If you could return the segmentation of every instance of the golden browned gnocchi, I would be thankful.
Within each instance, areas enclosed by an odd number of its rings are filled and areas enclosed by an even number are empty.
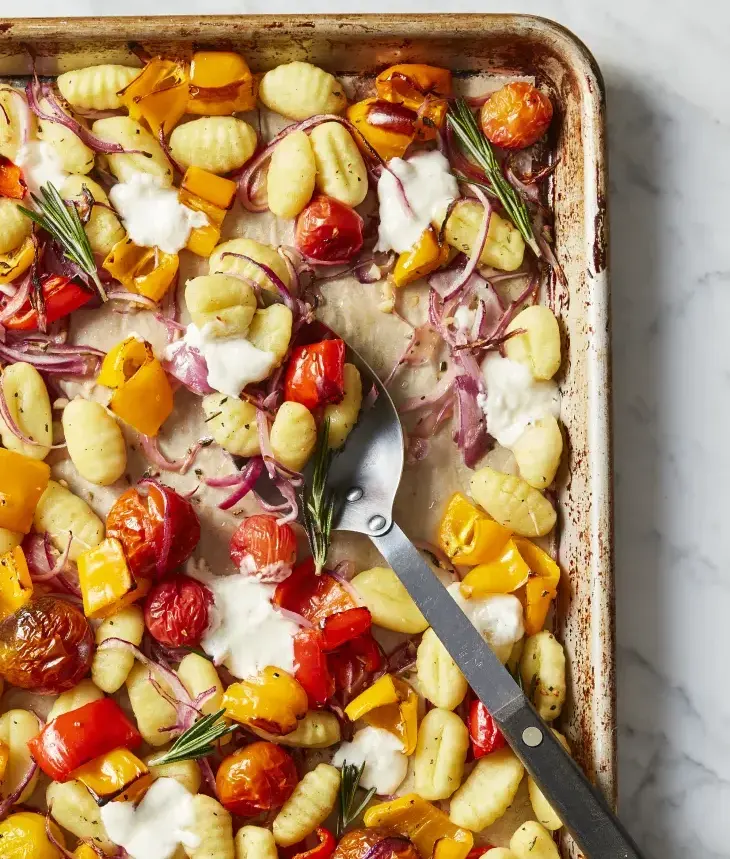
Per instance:
[[[110,840],[101,817],[100,809],[91,794],[81,782],[73,780],[63,783],[51,782],[46,790],[46,802],[52,817],[63,829],[67,830],[80,839],[85,839],[92,842],[108,855],[117,848]]]
[[[64,199],[80,202],[84,200],[84,188],[90,194],[97,205],[93,205],[90,216],[84,227],[87,236],[93,252],[106,257],[115,245],[125,237],[125,231],[119,219],[110,207],[108,198],[102,187],[88,176],[73,174],[66,178],[60,190]]]
[[[35,511],[33,525],[35,530],[41,533],[48,532],[53,545],[61,552],[65,551],[70,536],[72,537],[69,553],[70,560],[76,561],[81,553],[98,545],[104,537],[104,524],[87,503],[58,482],[51,480],[39,501]]]
[[[271,158],[267,175],[267,193],[269,208],[276,215],[283,218],[294,218],[302,211],[311,198],[315,188],[317,166],[311,143],[306,133],[302,131],[296,131],[287,135],[275,147]]]
[[[52,148],[55,153],[60,168],[69,173],[86,174],[93,169],[95,162],[94,151],[84,143],[77,135],[60,123],[39,119],[36,134],[37,139],[45,143]],[[41,109],[47,110],[47,102],[41,102]],[[64,110],[65,113],[70,114],[69,110]]]
[[[518,859],[560,859],[560,854],[550,832],[538,823],[534,821],[527,821],[515,831],[510,841],[510,849]]]
[[[106,142],[122,145],[125,150],[141,150],[142,154],[112,153],[107,155],[110,170],[120,182],[129,182],[135,174],[145,173],[154,177],[162,187],[169,187],[172,183],[173,177],[172,170],[160,145],[153,135],[138,122],[126,116],[114,116],[94,121],[92,132]]]
[[[342,112],[348,102],[342,86],[334,76],[315,66],[305,62],[296,61],[279,66],[265,74],[260,82],[259,97],[266,107],[293,120],[302,120],[318,114],[336,114]]]
[[[256,420],[256,408],[251,403],[223,394],[215,393],[204,396],[202,404],[206,420],[207,430],[211,433],[217,444],[232,454],[244,457],[251,457],[260,453],[260,448]]]
[[[258,309],[254,315],[247,333],[247,339],[259,350],[272,353],[275,357],[275,366],[279,366],[287,354],[292,334],[293,318],[291,310],[283,304],[275,303],[266,308]]]
[[[273,821],[273,833],[277,845],[285,847],[293,845],[314,831],[329,815],[335,806],[340,786],[340,771],[331,765],[321,763],[313,770],[305,774]]]
[[[210,116],[197,119],[177,126],[173,131],[170,138],[170,147],[173,158],[184,167],[196,166],[214,174],[224,174],[242,167],[252,156],[256,148],[256,133],[252,127],[242,120],[231,116]]]
[[[251,825],[245,825],[238,830],[235,839],[235,859],[278,859],[278,853],[273,834],[270,830],[263,827]]]
[[[84,679],[73,688],[62,693],[56,699],[47,716],[47,721],[51,721],[59,716],[77,709],[95,701],[102,699],[104,696],[103,692],[89,679]]]
[[[313,414],[301,403],[287,401],[282,404],[277,413],[271,428],[270,437],[271,449],[275,459],[287,468],[299,472],[305,466],[315,448],[317,439],[317,429]]]
[[[0,155],[8,158],[15,163],[26,132],[30,140],[36,130],[37,122],[34,115],[29,113],[25,94],[9,87],[1,87],[0,92]]]
[[[523,765],[509,748],[503,748],[479,759],[464,783],[451,799],[449,816],[453,823],[476,832],[480,831],[493,823],[503,815],[515,797],[524,772]]]
[[[121,108],[123,104],[118,94],[136,77],[140,74],[140,69],[116,64],[102,64],[71,71],[60,75],[57,80],[59,90],[66,101],[73,107],[98,110],[111,110]]]
[[[19,247],[26,238],[32,233],[32,223],[20,210],[16,202],[6,197],[0,197],[0,254],[5,254]]]
[[[518,230],[507,220],[496,213],[492,212],[486,241],[480,257],[480,263],[506,271],[514,271],[521,266],[524,257],[525,243]],[[484,211],[482,204],[471,200],[462,200],[454,206],[444,226],[444,237],[450,246],[470,256],[476,242],[482,223]],[[434,226],[440,229],[447,213],[445,209],[434,221]]]
[[[256,295],[251,286],[239,278],[221,274],[202,275],[187,282],[185,293],[185,301],[194,324],[211,335],[217,337],[243,336],[247,333],[256,309]]]
[[[365,605],[370,610],[374,624],[386,629],[407,634],[418,634],[427,629],[428,623],[398,577],[392,569],[384,567],[375,567],[357,574],[351,582]]]
[[[172,738],[172,732],[163,729],[176,725],[176,711],[172,703],[160,693],[150,679],[150,670],[144,665],[137,663],[132,668],[126,680],[126,689],[137,726],[144,740],[154,748],[167,744]],[[167,695],[172,697],[171,689],[159,675],[153,679]]]
[[[71,401],[63,411],[62,420],[65,438],[69,455],[79,474],[91,483],[104,486],[112,484],[124,474],[127,464],[127,454],[125,442],[120,428],[112,413],[98,402],[78,397]]]
[[[566,697],[566,663],[564,650],[553,634],[544,630],[526,639],[520,662],[520,672],[524,688],[530,691],[533,703],[541,717],[547,721],[552,721],[560,715]]]
[[[201,706],[200,711],[204,716],[214,713],[221,709],[223,694],[223,687],[217,671],[212,662],[196,653],[190,653],[181,660],[176,673],[193,700],[199,695],[212,689],[215,693]],[[226,736],[223,740],[227,741],[231,738]]]
[[[145,758],[145,762],[148,766],[151,773],[157,778],[170,778],[175,780],[193,795],[198,793],[202,781],[200,768],[197,761],[189,760],[177,761],[165,764],[155,764],[151,762],[163,751],[159,750]]]
[[[556,521],[556,512],[549,500],[522,478],[500,472],[488,466],[484,466],[472,475],[470,486],[471,493],[476,502],[496,521],[520,535],[532,538],[545,535],[551,531]]]
[[[285,746],[317,749],[331,747],[341,740],[341,729],[339,721],[334,713],[318,710],[311,710],[306,713],[303,719],[299,720],[296,728],[293,732],[282,735],[272,735],[258,728],[252,728],[253,732],[262,738]]]
[[[4,773],[0,779],[0,800],[13,794],[21,784],[33,760],[27,743],[38,734],[41,724],[37,716],[29,710],[19,709],[12,709],[0,716],[0,740],[8,747],[8,758]],[[38,782],[39,773],[36,772],[18,798],[16,804],[27,802],[33,794]]]
[[[52,441],[52,416],[50,399],[44,380],[36,368],[24,361],[8,365],[3,371],[1,383],[9,414],[16,425],[24,435],[36,443],[30,444],[21,440],[9,428],[4,419],[0,416],[0,436],[5,447],[35,459],[45,459],[49,452]]]
[[[557,319],[550,309],[543,305],[533,305],[522,310],[511,322],[507,328],[507,333],[522,331],[508,339],[505,344],[505,352],[508,358],[528,365],[534,377],[540,380],[551,379],[558,371],[561,361],[560,333]]]
[[[428,628],[424,633],[417,650],[417,667],[420,692],[436,706],[452,711],[465,697],[468,687],[466,679],[432,628]]]
[[[200,794],[193,798],[195,822],[190,831],[194,837],[185,846],[185,851],[190,859],[234,859],[234,845],[232,819],[228,811],[214,798]],[[198,842],[193,846],[194,841]]]
[[[531,776],[528,776],[528,792],[533,811],[538,822],[547,829],[551,831],[556,831],[562,827],[562,821],[545,796],[540,788]],[[570,753],[570,747],[565,737],[560,733],[553,729],[553,734],[567,752]]]
[[[263,288],[278,293],[275,285],[256,263],[261,264],[271,269],[288,288],[291,283],[290,274],[286,263],[279,253],[273,248],[251,239],[237,238],[219,244],[209,258],[210,274],[223,274],[230,273],[253,281]],[[254,260],[253,264],[247,260]]]
[[[116,692],[123,686],[134,664],[135,659],[133,654],[121,648],[111,648],[99,650],[98,646],[110,638],[117,638],[137,646],[141,643],[144,630],[144,620],[141,608],[135,604],[122,609],[104,620],[97,626],[95,634],[97,646],[91,666],[92,680],[98,688],[109,694]]]
[[[415,791],[423,798],[429,800],[440,800],[449,798],[461,784],[469,743],[469,735],[466,725],[459,716],[447,709],[434,708],[425,715],[419,727],[414,766],[415,780]]]
[[[329,445],[331,449],[338,449],[342,447],[357,421],[362,404],[362,381],[358,369],[352,364],[346,363],[343,370],[344,380],[344,397],[339,403],[329,405],[325,407],[325,419],[329,418]]]
[[[550,414],[527,426],[512,448],[521,477],[535,489],[544,490],[553,482],[562,455],[563,445],[562,433],[556,419]]]
[[[325,122],[315,127],[310,134],[310,140],[316,164],[316,186],[321,192],[350,206],[356,206],[363,202],[368,190],[367,169],[356,143],[347,129],[338,122]]]

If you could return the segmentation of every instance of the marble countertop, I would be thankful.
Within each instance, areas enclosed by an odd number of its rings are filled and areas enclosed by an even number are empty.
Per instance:
[[[32,15],[181,14],[292,12],[522,11],[554,18],[575,31],[593,51],[602,69],[608,93],[614,354],[614,407],[616,490],[616,558],[619,668],[620,802],[623,819],[651,859],[675,859],[689,855],[711,859],[730,855],[726,817],[730,804],[730,691],[724,660],[730,627],[730,579],[724,566],[730,559],[724,481],[730,477],[730,336],[730,244],[722,210],[730,191],[726,165],[730,136],[730,105],[726,83],[730,41],[730,3],[718,0],[512,0],[507,4],[430,0],[350,0],[346,3],[323,0],[160,0],[151,6],[148,0],[26,0],[21,9]],[[22,7],[5,0],[0,5],[3,14],[17,15]]]

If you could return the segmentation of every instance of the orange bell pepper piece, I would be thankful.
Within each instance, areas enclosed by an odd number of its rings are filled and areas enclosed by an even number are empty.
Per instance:
[[[215,115],[224,115],[252,110],[256,107],[256,88],[253,76],[243,56],[233,52],[213,51],[199,51],[193,55],[190,72],[190,88],[186,111],[192,114]]]
[[[225,715],[237,722],[259,728],[272,734],[283,735],[295,730],[298,720],[303,718],[308,708],[308,698],[305,690],[294,677],[279,668],[268,666],[255,677],[231,684],[225,692],[222,705],[226,711]]]
[[[189,82],[186,64],[157,57],[149,61],[138,76],[129,83],[119,95],[122,102],[128,109],[130,117],[135,120],[144,120],[156,137],[162,129],[166,137],[185,113],[189,94]]]
[[[120,747],[85,764],[74,771],[72,777],[83,784],[100,807],[111,801],[134,802],[139,801],[151,784],[154,778],[146,764],[126,748]]]
[[[482,564],[498,557],[510,537],[512,532],[490,518],[461,493],[456,492],[450,498],[439,526],[438,541],[441,548],[454,563],[460,565],[471,565]]]
[[[448,99],[452,94],[452,76],[450,70],[423,64],[398,64],[383,71],[376,79],[376,91],[379,98],[395,103],[402,104],[418,113],[418,120],[416,132],[417,139],[422,140],[434,139],[437,131],[443,124],[448,107]]]
[[[215,175],[197,167],[189,167],[184,175],[179,194],[180,202],[192,210],[204,212],[208,220],[208,225],[195,228],[191,231],[186,248],[197,255],[208,258],[220,240],[222,223],[228,210],[232,206],[237,187],[235,182]]]
[[[461,592],[465,599],[474,598],[478,599],[491,594],[503,594],[512,593],[529,581],[530,568],[521,555],[514,540],[510,539],[505,545],[499,557],[475,567],[469,572],[460,585]]]
[[[168,254],[156,248],[138,247],[130,238],[126,237],[114,245],[101,266],[129,290],[158,302],[164,296],[174,279],[179,267],[179,259],[177,254]]]
[[[0,256],[0,284],[6,284],[14,281],[29,269],[34,260],[35,251],[32,239],[29,237],[17,248]]]
[[[411,249],[399,255],[392,276],[393,281],[397,287],[402,287],[426,276],[446,263],[450,252],[449,246],[445,242],[439,245],[437,233],[432,227],[428,227]]]
[[[349,106],[346,115],[369,145],[385,160],[402,156],[416,137],[417,114],[407,107],[376,98],[369,98]],[[355,134],[355,139],[361,149],[365,149],[359,135]]]
[[[529,577],[524,587],[524,592],[519,594],[523,602],[525,633],[529,636],[542,630],[552,601],[557,597],[557,590],[560,578],[560,567],[546,552],[526,538],[515,537],[514,541],[522,557],[530,569]]]
[[[0,555],[0,619],[11,615],[30,600],[33,594],[33,585],[23,550],[19,546],[6,553]]]
[[[114,538],[106,538],[97,546],[82,553],[77,560],[80,587],[82,594],[85,615],[92,619],[103,619],[129,605],[146,595],[152,585],[148,579],[135,580],[128,566],[121,542]]]
[[[50,479],[50,468],[45,462],[27,457],[19,453],[5,449],[0,449],[0,527],[13,531],[28,533],[32,525],[36,506]]]

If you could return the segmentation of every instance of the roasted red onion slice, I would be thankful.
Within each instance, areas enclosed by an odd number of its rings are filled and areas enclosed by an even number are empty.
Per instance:
[[[264,466],[263,459],[259,456],[250,458],[241,471],[241,478],[236,489],[231,495],[218,505],[219,509],[227,510],[234,506],[248,494],[252,490],[263,470]]]
[[[178,473],[182,475],[187,473],[202,449],[209,446],[213,441],[212,437],[205,437],[192,444],[185,456],[175,460],[169,460],[160,450],[157,438],[150,437],[140,433],[140,441],[144,455],[150,463],[164,471]]]
[[[32,282],[31,274],[29,271],[21,282],[16,291],[0,312],[0,323],[5,323],[15,315],[23,306],[29,298]]]
[[[459,375],[455,380],[455,384],[457,395],[457,419],[458,427],[456,435],[456,443],[462,452],[465,464],[468,468],[473,468],[479,460],[493,445],[493,441],[487,432],[485,416],[477,401],[477,397],[480,392],[477,382],[469,375]]]
[[[196,349],[185,343],[176,344],[171,358],[163,364],[166,372],[178,380],[194,393],[201,395],[213,393],[214,389],[208,384],[208,368],[204,356]]]

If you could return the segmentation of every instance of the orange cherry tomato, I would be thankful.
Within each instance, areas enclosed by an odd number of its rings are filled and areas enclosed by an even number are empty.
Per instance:
[[[252,816],[281,807],[291,795],[298,781],[298,776],[293,759],[282,747],[270,742],[261,741],[253,743],[225,758],[219,767],[216,777],[216,791],[223,806],[232,813],[244,816]]]
[[[247,557],[251,558],[258,569],[280,562],[290,564],[294,562],[296,555],[296,536],[292,528],[287,524],[280,525],[276,517],[269,514],[261,514],[248,517],[241,523],[231,537],[229,548],[231,558],[236,567],[241,567]]]
[[[295,247],[311,261],[329,264],[346,263],[359,252],[363,244],[363,220],[355,210],[338,200],[321,194],[314,197],[297,218],[295,237]]]
[[[0,196],[18,200],[22,200],[25,196],[27,192],[27,186],[25,182],[21,168],[14,164],[10,159],[3,155],[0,155]]]
[[[551,100],[528,82],[514,82],[506,85],[492,95],[482,107],[480,117],[481,127],[486,137],[495,145],[507,149],[522,149],[533,144],[544,135],[550,124],[553,114],[553,108]]]

